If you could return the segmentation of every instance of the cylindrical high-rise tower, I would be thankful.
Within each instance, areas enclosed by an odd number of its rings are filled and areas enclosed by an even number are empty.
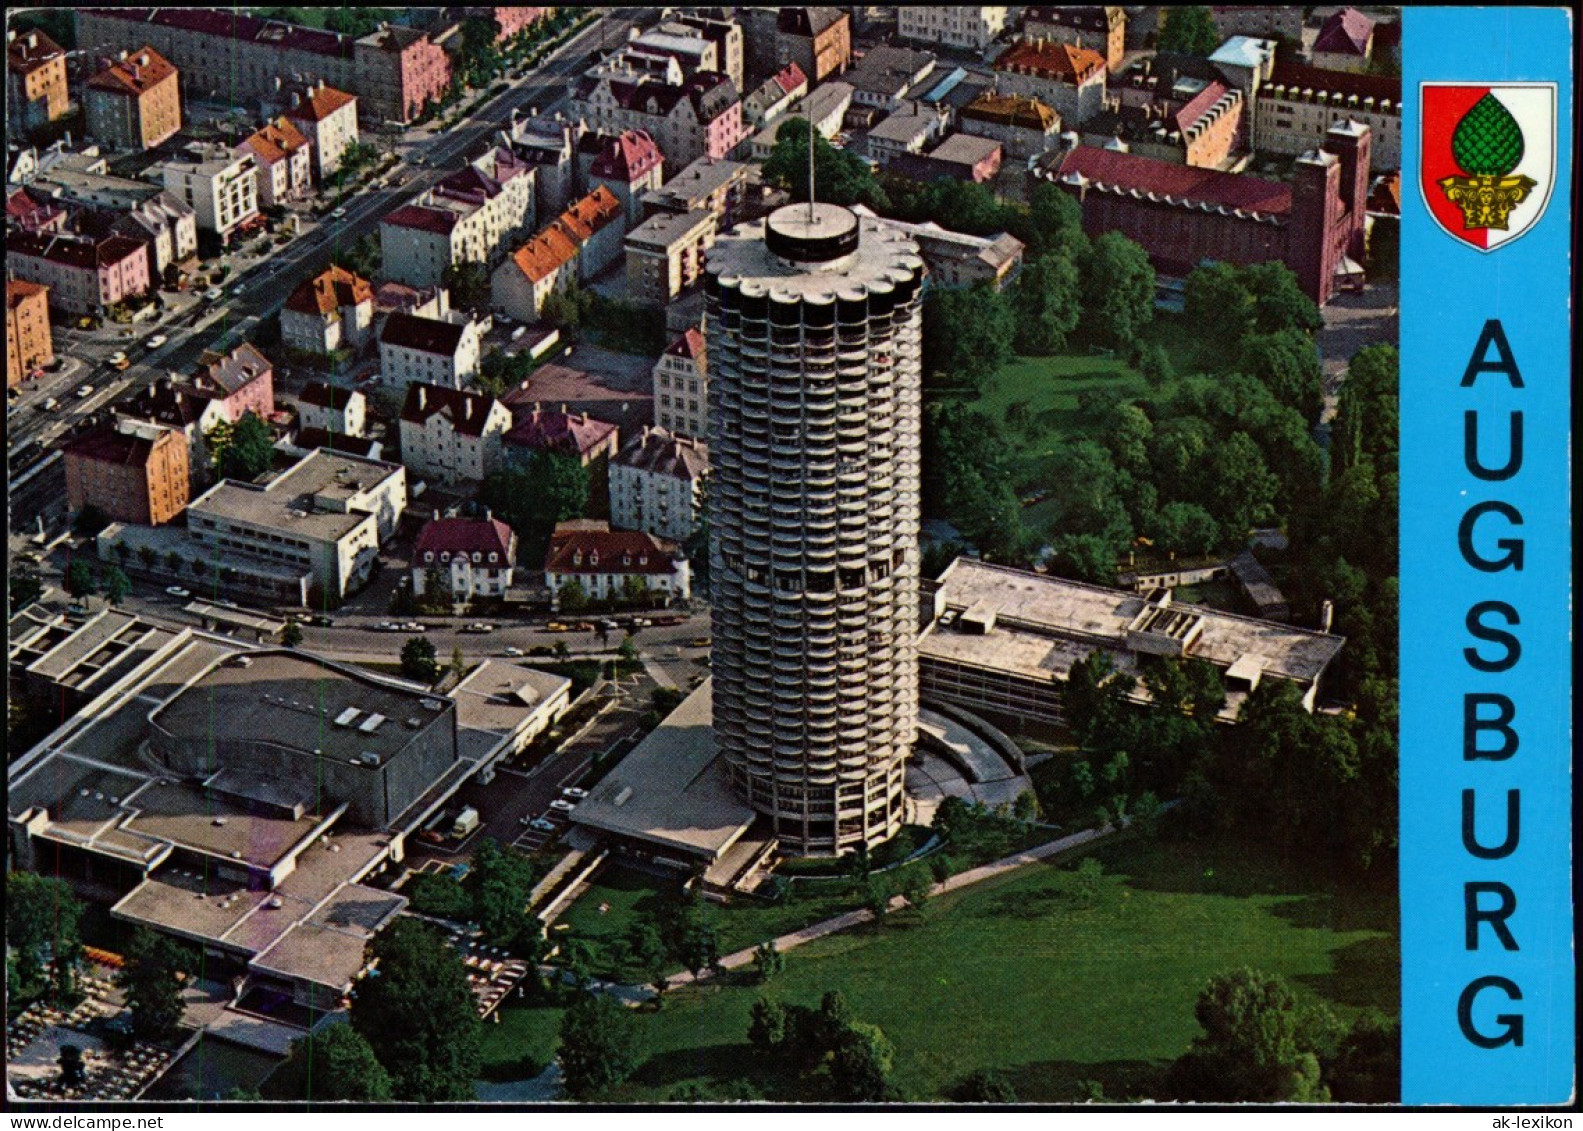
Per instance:
[[[904,763],[916,736],[921,304],[922,262],[911,239],[839,206],[797,204],[737,228],[710,248],[706,284],[709,353],[710,531],[715,736],[749,805],[772,818],[781,844],[791,852],[826,855],[884,841],[902,825]]]

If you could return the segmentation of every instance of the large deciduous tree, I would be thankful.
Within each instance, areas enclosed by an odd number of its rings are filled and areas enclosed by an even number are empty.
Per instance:
[[[1325,1102],[1330,1096],[1321,1081],[1319,1062],[1294,994],[1282,979],[1248,969],[1214,977],[1198,998],[1194,1013],[1204,1032],[1195,1038],[1188,1052],[1172,1066],[1170,1077],[1173,1090],[1180,1099],[1204,1102]]]
[[[1116,232],[1107,232],[1096,240],[1087,258],[1084,285],[1084,325],[1086,333],[1097,343],[1128,352],[1138,348],[1141,332],[1154,318],[1155,272],[1142,246]]]
[[[561,1019],[559,1061],[566,1091],[575,1099],[587,1099],[627,1079],[642,1062],[644,1051],[643,1033],[640,1020],[612,996],[603,994],[584,994]]]
[[[319,1032],[292,1042],[290,1058],[306,1062],[299,1077],[304,1081],[305,1094],[300,1099],[321,1102],[351,1102],[378,1103],[391,1101],[394,1097],[391,1078],[365,1037],[350,1024],[331,1024]]]

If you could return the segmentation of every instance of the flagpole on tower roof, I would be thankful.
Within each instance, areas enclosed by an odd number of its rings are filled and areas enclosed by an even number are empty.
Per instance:
[[[808,220],[811,226],[814,218],[815,184],[815,165],[814,124],[810,113],[807,119],[809,130],[808,144],[809,184]]]

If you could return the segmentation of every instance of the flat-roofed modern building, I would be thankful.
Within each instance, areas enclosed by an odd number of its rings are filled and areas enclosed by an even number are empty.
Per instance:
[[[406,468],[397,465],[319,449],[263,485],[225,480],[189,505],[188,530],[191,537],[211,557],[215,566],[245,572],[252,563],[307,572],[327,596],[337,601],[371,571],[381,541],[391,537],[407,503]],[[309,599],[309,593],[282,593],[299,605]]]
[[[711,461],[710,515],[715,738],[746,801],[768,817],[783,847],[804,854],[833,854],[879,843],[894,835],[903,821],[903,766],[916,738],[920,352],[923,263],[907,236],[837,205],[790,205],[721,238],[711,251],[706,279]]]
[[[1114,670],[1136,682],[1127,689],[1135,702],[1148,702],[1140,677],[1151,657],[1199,658],[1219,668],[1228,694],[1221,720],[1235,721],[1249,693],[1265,678],[1295,682],[1308,709],[1315,707],[1322,676],[1343,645],[1343,637],[1173,601],[1168,590],[1151,595],[1106,588],[959,557],[939,578],[933,597],[933,613],[918,642],[921,693],[926,701],[947,703],[1009,719],[1056,723],[1062,719],[1062,688],[1073,665],[1098,650],[1109,654]]]

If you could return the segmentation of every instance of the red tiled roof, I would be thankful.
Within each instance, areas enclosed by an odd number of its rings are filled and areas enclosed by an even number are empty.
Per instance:
[[[1332,15],[1323,25],[1313,47],[1314,52],[1338,53],[1362,56],[1367,52],[1374,25],[1374,21],[1356,9],[1348,7]]]
[[[48,202],[35,199],[27,188],[19,188],[6,197],[6,213],[8,218],[16,221],[25,228],[35,228],[41,226],[63,210]]]
[[[242,143],[250,148],[267,167],[308,145],[308,140],[287,118],[281,117],[264,125]]]
[[[805,87],[808,81],[806,75],[798,63],[792,62],[772,76],[772,80],[780,86],[783,91],[789,94],[801,87]]]
[[[674,544],[642,532],[599,530],[573,530],[557,529],[551,540],[544,567],[546,572],[578,574],[667,574],[674,572]]]
[[[18,33],[15,39],[8,43],[7,59],[8,69],[14,73],[25,75],[45,64],[65,54],[64,49],[41,30],[35,29]]]
[[[1222,98],[1228,93],[1228,87],[1219,81],[1211,83],[1202,91],[1181,107],[1174,117],[1175,128],[1184,134]]]
[[[459,219],[455,212],[418,205],[408,205],[400,208],[382,218],[381,223],[395,227],[415,229],[448,236],[454,229]]]
[[[1280,85],[1344,95],[1356,94],[1359,98],[1372,97],[1378,101],[1387,99],[1399,105],[1402,97],[1401,79],[1397,77],[1371,75],[1325,69],[1295,63],[1277,62],[1268,81],[1260,87],[1261,97],[1269,97],[1273,87]]]
[[[532,282],[540,282],[575,258],[583,242],[620,216],[622,210],[620,202],[606,186],[600,184],[590,193],[576,202],[515,252],[512,257],[519,270]]]
[[[287,111],[287,116],[301,120],[317,121],[322,120],[343,107],[356,101],[355,95],[322,85],[318,85],[300,94],[298,101]]]
[[[650,172],[663,161],[663,156],[650,135],[643,130],[625,130],[618,137],[601,139],[601,149],[591,166],[591,175],[605,179],[630,182]]]
[[[1106,149],[1080,146],[1050,167],[1057,178],[1080,175],[1097,186],[1114,191],[1173,198],[1175,203],[1200,204],[1282,216],[1291,211],[1291,185],[1252,177],[1186,166]]]
[[[689,328],[668,346],[665,351],[668,355],[687,358],[695,360],[704,355],[706,346],[704,336],[697,328]]]
[[[1105,59],[1093,50],[1068,44],[1023,39],[1014,44],[995,61],[994,69],[998,71],[1025,70],[1037,75],[1056,78],[1075,83],[1085,81],[1105,69]]]
[[[491,518],[458,518],[434,519],[423,526],[414,544],[413,563],[419,564],[424,553],[433,551],[441,562],[445,562],[454,554],[470,555],[475,553],[487,555],[495,552],[503,563],[509,563],[514,555],[515,534],[505,522]]]
[[[582,414],[570,414],[565,412],[518,406],[514,409],[515,423],[505,437],[507,443],[536,450],[544,450],[583,457],[617,432],[617,426]]]
[[[177,74],[176,67],[147,45],[136,51],[128,52],[126,59],[114,62],[89,80],[87,86],[91,89],[137,97]]]
[[[334,314],[340,307],[357,305],[373,300],[373,288],[367,280],[333,263],[321,274],[302,283],[294,290],[286,302],[286,308],[299,313],[314,315]]]
[[[8,309],[12,309],[18,306],[22,300],[37,294],[47,294],[49,290],[47,286],[23,280],[7,279],[6,284],[6,300]]]
[[[471,392],[420,382],[409,384],[401,419],[405,422],[423,426],[432,416],[443,414],[457,433],[470,436],[480,436],[497,402],[496,398],[488,394]]]
[[[620,201],[607,187],[600,185],[566,209],[558,218],[558,222],[564,225],[570,234],[580,242],[586,240],[620,216],[622,211]]]

